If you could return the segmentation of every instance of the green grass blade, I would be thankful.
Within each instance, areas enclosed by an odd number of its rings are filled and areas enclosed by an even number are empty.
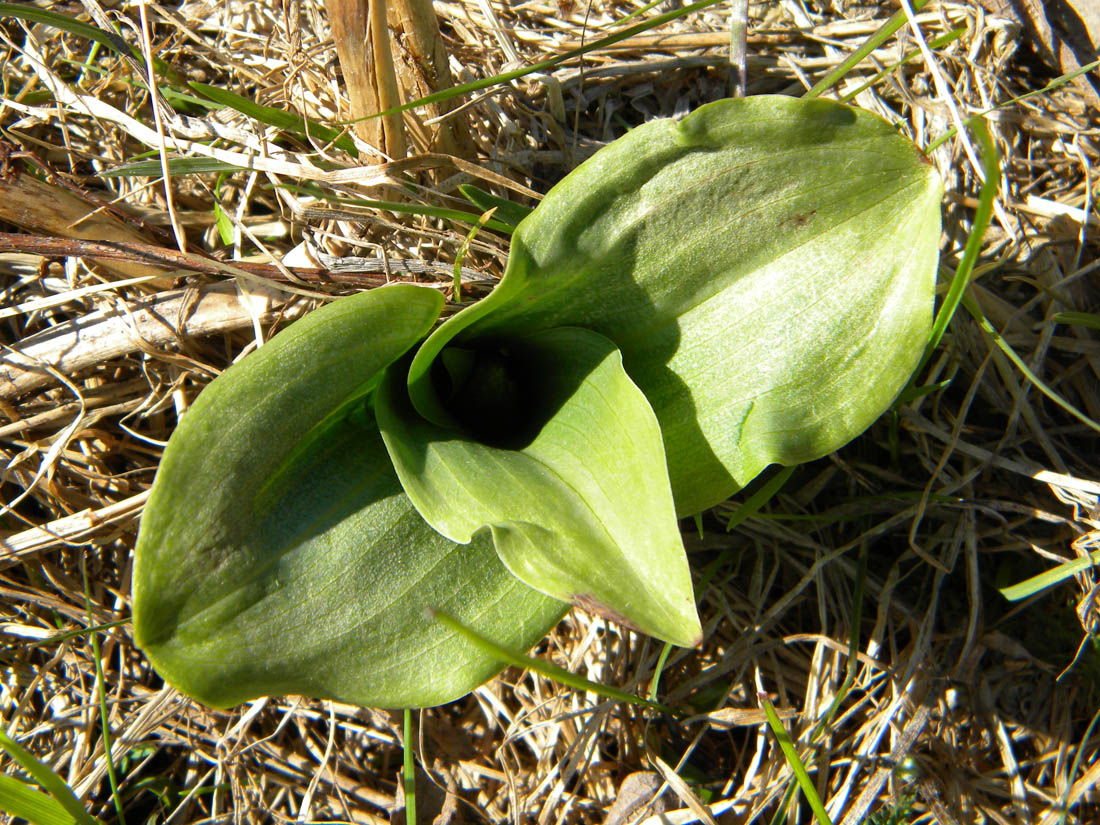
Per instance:
[[[456,252],[453,270],[453,301],[461,304],[461,282],[462,266],[471,244],[480,230],[490,221],[497,208],[493,207],[480,216],[476,224],[472,226]]]
[[[218,173],[229,171],[238,171],[243,168],[213,158],[199,157],[168,158],[167,164],[169,173],[174,176],[180,175]],[[159,177],[164,173],[160,160],[141,160],[99,173],[103,177],[123,177],[127,176],[144,177]]]
[[[420,204],[414,204],[335,196],[327,193],[318,186],[280,183],[281,186],[293,192],[312,195],[327,202],[348,206],[359,206],[383,210],[401,214],[422,215],[455,221],[475,226],[480,223],[481,214],[458,209]],[[494,218],[484,222],[484,227],[508,234],[515,228],[511,225]],[[334,218],[354,220],[360,217],[354,214],[345,213],[344,215],[333,215]]]
[[[1038,377],[994,328],[985,317],[976,301],[967,295],[962,300],[963,305],[983,330],[992,337],[996,345],[1025,376],[1049,399],[1058,406],[1091,429],[1100,432],[1100,424],[1079,410]]]
[[[655,702],[659,688],[660,678],[665,665],[673,647],[671,644],[666,642],[663,646],[654,670],[654,675],[651,681],[648,696],[649,701]]]
[[[972,227],[961,259],[953,277],[948,291],[936,315],[924,353],[910,381],[910,388],[925,368],[959,305],[979,256],[985,233],[990,223],[1000,177],[1000,157],[983,118],[973,122],[971,130],[981,148],[983,170],[985,177],[979,196],[979,200]]]
[[[12,17],[49,26],[71,34],[89,39],[106,47],[120,55],[129,55],[144,63],[144,57],[140,51],[126,42],[124,38],[114,32],[109,32],[92,25],[84,23],[66,15],[43,9],[35,8],[26,3],[20,4],[0,3],[0,17]],[[164,61],[153,57],[154,68],[158,73],[174,82],[179,82],[183,79]]]
[[[726,526],[727,533],[731,531],[757,512],[776,495],[794,472],[795,466],[783,468],[751,495],[731,516]]]
[[[498,197],[472,184],[463,184],[458,187],[461,194],[473,205],[483,213],[491,208],[496,208],[495,217],[501,222],[508,224],[514,228],[533,210],[504,198]]]
[[[72,825],[76,821],[62,805],[45,793],[35,789],[15,778],[0,774],[0,811],[9,815],[15,819],[25,820],[33,825]]]
[[[113,759],[112,742],[106,698],[107,689],[102,666],[102,656],[98,633],[92,633],[90,637],[94,655],[96,689],[98,696],[102,738],[108,777],[119,825],[125,825],[125,816],[119,789],[117,770]],[[81,556],[81,567],[84,595],[89,627],[94,625],[85,559]]]
[[[123,38],[116,34],[82,22],[63,14],[35,7],[25,2],[20,4],[0,3],[0,17],[13,17],[28,22],[42,24],[71,34],[89,39],[110,49],[114,52],[122,55],[133,54],[133,51]]]
[[[43,645],[56,644],[71,638],[79,636],[85,636],[91,633],[100,632],[124,625],[129,624],[131,620],[126,618],[87,628],[82,628],[61,633],[44,639],[32,640],[26,643],[28,647],[33,647]]]
[[[508,649],[481,635],[439,610],[430,610],[428,614],[454,632],[462,636],[481,650],[501,662],[518,667],[528,669],[580,691],[592,692],[605,698],[656,709],[675,716],[681,715],[672,709],[654,701],[647,700],[618,689],[588,680],[554,664]]]
[[[1011,586],[1000,589],[1001,594],[1010,601],[1019,601],[1056,585],[1094,565],[1100,564],[1100,550],[1092,552],[1088,558],[1080,558],[1070,561]]]
[[[922,53],[917,48],[908,53],[899,61],[882,69],[869,80],[854,90],[847,93],[839,98],[842,102],[848,102],[867,89],[873,86],[887,76],[895,72],[904,65],[920,57]],[[942,48],[957,40],[967,32],[966,27],[958,27],[928,42],[929,48],[933,50]]]
[[[1052,320],[1057,323],[1063,324],[1084,326],[1090,328],[1100,330],[1100,314],[1080,312],[1064,312],[1055,314]]]
[[[643,15],[652,9],[660,5],[665,0],[653,0],[640,8],[633,11],[623,17],[611,22],[609,25],[610,28],[615,28],[620,26]]]
[[[405,804],[405,819],[406,825],[417,825],[415,778],[415,766],[411,709],[405,707],[403,725],[403,784]]]
[[[759,693],[759,699],[767,717],[768,723],[804,795],[809,803],[819,825],[833,825],[831,820],[804,765],[772,704],[765,693]]]
[[[12,739],[4,732],[0,730],[0,748],[4,751],[24,769],[68,815],[71,821],[83,825],[102,825],[98,820],[90,816],[66,783],[45,764]]]
[[[1059,76],[1041,88],[1009,99],[974,115],[963,122],[969,127],[971,121],[981,118],[998,110],[1029,99],[1035,97],[1043,95],[1083,75],[1100,68],[1100,60],[1096,60],[1071,72]],[[930,153],[952,137],[957,133],[957,127],[953,126],[926,147],[924,153]]]
[[[311,118],[306,118],[277,108],[260,105],[249,99],[230,91],[211,85],[191,80],[188,84],[192,90],[216,103],[222,104],[258,121],[304,138],[311,136],[334,145],[352,157],[356,158],[360,155],[350,135],[322,124]]]
[[[857,49],[837,67],[830,72],[802,96],[806,98],[816,98],[822,94],[838,82],[856,65],[888,39],[907,22],[907,14],[903,8],[893,15]],[[928,4],[928,0],[916,0],[910,4],[915,13]]]
[[[1070,809],[1069,798],[1073,785],[1073,778],[1077,775],[1081,765],[1082,757],[1086,750],[1095,728],[1100,720],[1100,710],[1096,711],[1085,731],[1070,768],[1061,801],[1062,813],[1058,825],[1065,825],[1066,820]]]
[[[931,384],[917,387],[911,386],[901,393],[895,403],[895,407],[901,407],[917,399],[934,392],[944,389],[951,384],[951,379],[947,379]]]

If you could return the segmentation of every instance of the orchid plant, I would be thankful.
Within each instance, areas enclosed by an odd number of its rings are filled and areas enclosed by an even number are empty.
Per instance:
[[[558,184],[515,229],[506,271],[495,291],[436,326],[444,301],[436,290],[400,283],[338,300],[300,319],[212,382],[183,417],[166,448],[141,525],[134,570],[134,636],[165,680],[210,705],[227,706],[262,695],[293,693],[384,707],[430,706],[458,698],[490,678],[503,664],[431,614],[434,608],[503,646],[525,650],[539,641],[572,604],[676,645],[695,646],[702,635],[678,521],[724,500],[771,464],[791,465],[820,457],[860,434],[888,407],[908,380],[929,337],[940,232],[941,180],[915,145],[875,115],[828,101],[764,96],[712,103],[679,120],[653,120],[606,146]]]

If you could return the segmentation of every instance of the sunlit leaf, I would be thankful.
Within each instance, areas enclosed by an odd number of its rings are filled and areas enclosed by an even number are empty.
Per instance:
[[[259,695],[295,693],[378,706],[427,706],[455,699],[489,678],[502,665],[427,616],[427,608],[443,609],[484,634],[523,650],[536,643],[562,614],[565,606],[529,589],[503,569],[488,539],[460,547],[427,527],[401,490],[366,401],[382,371],[427,332],[442,306],[437,292],[410,286],[392,286],[336,302],[300,320],[212,383],[183,417],[165,453],[143,521],[134,573],[134,636],[165,680],[209,704],[227,706]]]
[[[930,328],[939,237],[941,180],[926,158],[912,143],[875,115],[832,102],[765,96],[711,103],[680,121],[660,120],[641,125],[603,149],[557,185],[515,231],[505,278],[491,296],[447,321],[420,349],[410,371],[410,394],[421,414],[442,424],[447,419],[429,391],[431,366],[445,346],[563,326],[583,326],[607,336],[621,348],[625,369],[647,397],[661,425],[677,512],[685,515],[715,504],[748,482],[770,463],[795,464],[826,455],[861,432],[890,405],[917,363]]]
[[[647,401],[623,370],[618,351],[607,338],[583,329],[563,328],[501,342],[477,351],[447,350],[448,375],[439,378],[452,389],[447,405],[462,431],[421,419],[408,401],[405,371],[399,366],[389,370],[376,402],[379,425],[405,490],[428,522],[451,539],[464,543],[487,527],[508,570],[532,587],[680,645],[696,645],[701,632],[692,594],[691,579],[674,512],[659,428]]]

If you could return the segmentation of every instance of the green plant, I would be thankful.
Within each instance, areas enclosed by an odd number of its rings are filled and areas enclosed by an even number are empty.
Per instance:
[[[645,123],[599,152],[555,187],[515,229],[506,274],[494,293],[433,329],[443,304],[437,291],[397,284],[335,302],[305,317],[210,384],[181,421],[164,454],[142,524],[134,573],[134,637],[166,680],[211,705],[229,705],[262,694],[295,693],[387,707],[432,705],[460,697],[501,669],[500,659],[433,615],[443,615],[506,648],[529,649],[560,618],[570,601],[680,646],[697,644],[701,633],[677,520],[722,501],[772,463],[789,465],[821,457],[862,432],[905,386],[929,337],[939,237],[941,183],[926,157],[876,116],[828,101],[761,97],[711,103],[682,120]]]

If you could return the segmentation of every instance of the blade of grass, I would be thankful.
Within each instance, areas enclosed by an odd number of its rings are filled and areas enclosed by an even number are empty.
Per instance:
[[[469,231],[456,252],[453,273],[453,301],[461,304],[461,283],[462,265],[470,245],[482,227],[490,220],[497,208],[493,207],[486,211]]]
[[[854,683],[858,664],[859,641],[866,576],[867,558],[867,545],[863,543],[860,550],[857,572],[857,578],[852,607],[852,613],[850,621],[851,629],[849,640],[848,659],[845,678],[825,714],[811,732],[808,740],[810,744],[815,743],[832,721]],[[786,819],[786,813],[795,797],[797,786],[791,784],[771,821],[776,825]]]
[[[405,707],[404,712],[403,735],[403,785],[405,804],[405,819],[406,825],[417,825],[415,778],[415,763],[412,736],[413,730],[411,709]]]
[[[1093,732],[1100,720],[1100,710],[1096,711],[1085,731],[1070,768],[1061,801],[1061,807],[1062,813],[1059,821],[1060,825],[1065,825],[1070,808],[1069,800],[1074,778],[1080,769],[1083,754],[1087,748]]]
[[[660,678],[673,646],[665,642],[654,669],[654,675],[651,681],[648,693],[648,698],[650,702],[656,702],[657,693],[659,688]]]
[[[173,176],[193,174],[202,174],[239,171],[245,168],[211,158],[202,157],[168,158],[168,170]],[[119,167],[101,172],[101,177],[119,177],[134,176],[159,177],[164,171],[160,161],[150,160],[142,160],[129,163]]]
[[[461,222],[472,225],[478,224],[481,218],[480,214],[463,210],[436,206],[334,196],[315,186],[291,184],[280,182],[280,186],[297,193],[309,194],[327,202],[350,206],[361,206],[403,214],[422,215]],[[514,227],[494,218],[483,223],[486,228],[510,234]],[[352,220],[362,219],[362,215],[350,212],[339,213],[339,210],[333,210],[332,218]]]
[[[666,1],[664,0],[651,0],[653,1],[608,24],[608,28],[616,28],[642,15]]]
[[[1009,601],[1019,601],[1052,587],[1093,566],[1100,564],[1100,550],[1092,552],[1089,557],[1076,559],[1063,564],[1011,586],[1000,589],[1000,593]]]
[[[919,49],[914,49],[908,53],[899,61],[882,69],[869,80],[854,90],[847,93],[839,98],[841,102],[848,102],[867,89],[873,86],[887,76],[895,72],[904,65],[920,57],[921,53]],[[967,31],[966,27],[958,27],[928,42],[930,49],[940,49],[963,36]]]
[[[350,135],[322,124],[314,119],[296,115],[281,109],[261,105],[250,99],[218,87],[191,80],[188,85],[192,90],[214,102],[230,108],[258,121],[296,135],[304,139],[312,136],[337,147],[352,157],[357,158],[359,153]]]
[[[801,790],[809,803],[819,825],[833,825],[831,820],[804,765],[772,704],[765,693],[761,692],[758,696],[767,718],[770,727],[796,779]]]
[[[125,817],[119,787],[117,772],[113,759],[112,742],[106,698],[106,683],[102,669],[101,650],[98,633],[92,633],[91,637],[94,659],[96,679],[96,688],[99,700],[99,709],[105,762],[114,805],[116,810],[119,825],[125,825]],[[85,557],[81,556],[81,567],[84,595],[89,627],[94,626]]]
[[[132,56],[140,61],[144,60],[140,50],[126,42],[124,38],[116,32],[110,32],[59,13],[34,7],[27,3],[18,4],[0,3],[0,17],[11,17],[56,28],[64,32],[89,39],[106,47],[116,54]],[[157,73],[176,83],[181,83],[185,80],[166,63],[158,58],[154,58],[154,68]]]
[[[55,800],[47,794],[32,787],[18,779],[0,774],[0,811],[7,814],[17,820],[24,820],[34,825],[71,825],[77,821]]]
[[[985,233],[990,223],[1000,177],[1000,157],[983,118],[973,122],[972,132],[980,146],[985,180],[982,185],[972,227],[965,248],[946,295],[935,317],[929,339],[919,363],[902,395],[906,396],[926,366],[957,309],[979,256]]]
[[[125,618],[87,628],[82,628],[65,632],[45,639],[33,640],[26,642],[27,647],[31,647],[59,643],[68,639],[80,636],[85,636],[91,633],[100,632],[131,623],[131,619]]]
[[[994,328],[984,315],[976,301],[971,296],[963,295],[962,304],[982,329],[991,336],[997,346],[1028,379],[1033,384],[1051,401],[1091,429],[1100,432],[1100,424],[1079,410],[1038,377]]]
[[[902,9],[893,15],[857,49],[839,65],[828,73],[802,96],[806,98],[816,98],[822,94],[842,79],[849,71],[894,34],[907,22],[906,10]],[[914,11],[920,11],[930,0],[917,0],[911,4]]]
[[[1055,323],[1071,325],[1078,325],[1100,330],[1100,314],[1080,312],[1062,312],[1054,315],[1052,319]]]
[[[115,33],[106,31],[63,14],[45,9],[37,8],[27,3],[18,4],[8,3],[0,3],[0,17],[10,17],[55,28],[64,32],[89,39],[119,54],[130,54],[140,58],[140,54],[131,48],[122,37]]]
[[[442,611],[432,609],[428,614],[454,632],[460,635],[484,652],[501,662],[518,667],[528,669],[580,691],[592,692],[605,698],[652,708],[676,716],[681,715],[671,708],[653,701],[647,700],[621,690],[588,680],[554,664],[508,649],[482,636]]]
[[[1009,99],[993,106],[968,118],[964,123],[969,128],[970,122],[983,117],[996,111],[1022,101],[1045,94],[1085,74],[1100,68],[1100,58],[1078,69],[1060,76],[1041,88]],[[925,153],[929,154],[956,134],[958,129],[953,126],[942,135],[924,148]]]
[[[16,762],[44,789],[51,799],[60,805],[73,821],[82,825],[103,825],[100,821],[92,817],[81,804],[67,784],[45,764],[12,739],[6,732],[0,730],[0,747]]]
[[[498,197],[472,184],[463,184],[458,187],[460,193],[474,206],[483,212],[493,207],[497,210],[495,214],[498,220],[515,227],[533,210],[504,198]]]
[[[726,531],[729,532],[757,512],[777,494],[793,473],[796,468],[792,466],[784,468],[773,476],[747,499],[731,516],[726,526]]]

